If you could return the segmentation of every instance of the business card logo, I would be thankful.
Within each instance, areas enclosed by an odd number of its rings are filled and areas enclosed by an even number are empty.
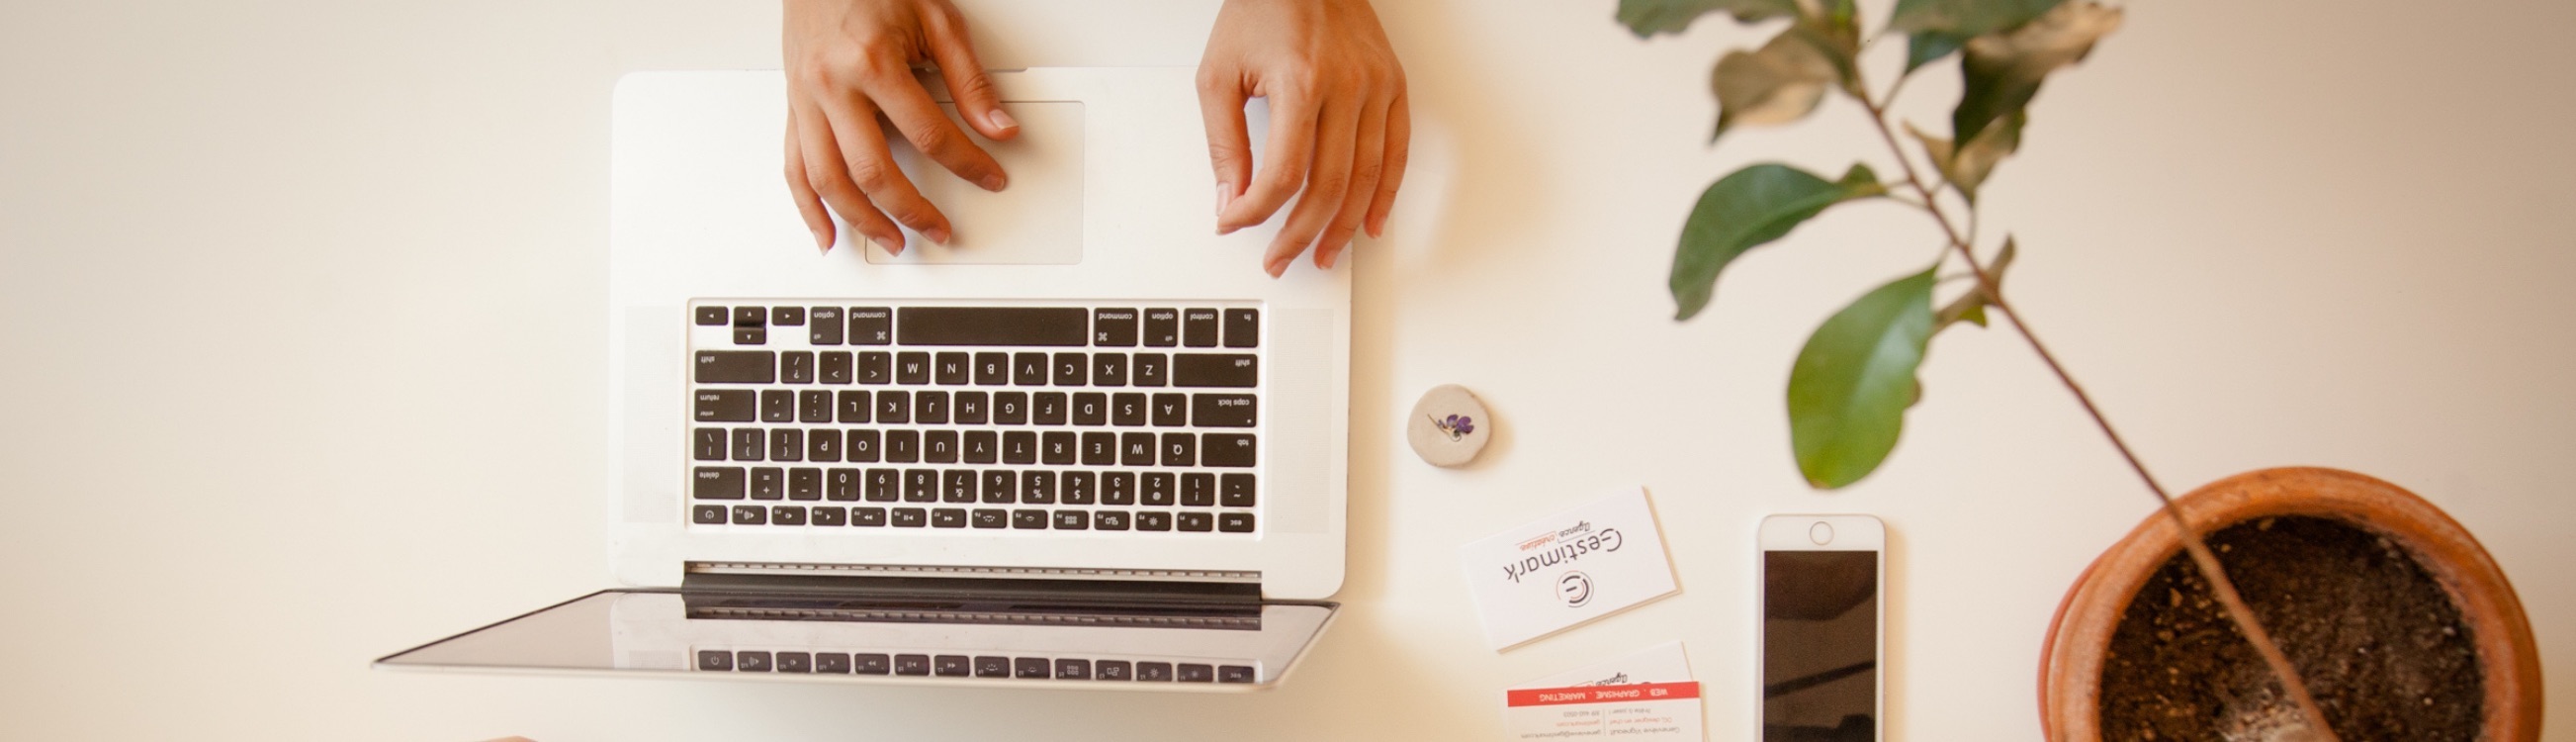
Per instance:
[[[1561,565],[1570,565],[1588,554],[1616,552],[1624,543],[1624,536],[1615,528],[1596,528],[1587,520],[1563,529],[1542,534],[1519,543],[1516,549],[1525,556],[1516,561],[1502,565],[1508,580],[1516,585],[1526,576]],[[1588,602],[1590,592],[1587,579],[1584,594]],[[1560,594],[1565,586],[1560,584]]]
[[[1558,580],[1557,596],[1570,608],[1579,608],[1589,603],[1594,595],[1593,583],[1589,575],[1580,571],[1569,571]]]

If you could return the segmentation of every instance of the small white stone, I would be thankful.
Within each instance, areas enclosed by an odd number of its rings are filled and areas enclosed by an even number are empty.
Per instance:
[[[1488,410],[1474,394],[1461,386],[1450,384],[1431,388],[1414,407],[1407,427],[1409,444],[1423,460],[1435,466],[1448,467],[1462,466],[1474,460],[1489,441],[1494,422]],[[1464,424],[1451,425],[1452,415]]]

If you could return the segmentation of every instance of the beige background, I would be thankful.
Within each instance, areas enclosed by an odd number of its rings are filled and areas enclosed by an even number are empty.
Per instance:
[[[1348,613],[1290,686],[1271,694],[1227,698],[398,674],[367,670],[371,657],[606,584],[601,518],[608,90],[623,70],[775,65],[776,6],[759,2],[60,3],[17,0],[0,9],[0,491],[0,736],[16,739],[470,740],[521,733],[541,740],[995,738],[1497,739],[1502,686],[1680,637],[1707,687],[1711,739],[1735,738],[1752,723],[1752,524],[1773,511],[1875,512],[1891,525],[1891,701],[1897,739],[2033,739],[2032,674],[2048,613],[2083,563],[2148,512],[2148,501],[2019,342],[1999,331],[1940,337],[1904,445],[1876,477],[1840,494],[1807,492],[1789,464],[1780,390],[1804,334],[1841,303],[1931,255],[1930,228],[1893,206],[1857,206],[1739,264],[1701,320],[1676,326],[1662,287],[1678,223],[1702,185],[1743,162],[1778,159],[1828,171],[1873,153],[1849,104],[1829,103],[1811,126],[1746,132],[1710,151],[1704,71],[1722,49],[1761,38],[1712,18],[1683,37],[1639,44],[1610,22],[1611,0],[1381,0],[1411,77],[1425,163],[1387,241],[1360,250]],[[2550,706],[2576,714],[2576,536],[2563,463],[2576,443],[2568,280],[2576,258],[2576,70],[2563,51],[2576,4],[2543,0],[2435,2],[2139,2],[2123,32],[2041,95],[2024,152],[1990,187],[1989,230],[2023,237],[2015,293],[2162,475],[2179,488],[2259,466],[2317,463],[2371,472],[2422,492],[2478,533],[2520,587],[2554,678]],[[1681,596],[1503,655],[1481,648],[1453,549],[1604,488],[1637,483],[1652,490],[1685,588]],[[991,64],[1192,64],[1214,9],[1212,2],[1005,3],[971,4]],[[1501,420],[1482,468],[1434,471],[1402,452],[1400,415],[1423,389],[1447,381],[1476,388]],[[1920,81],[1908,110],[1930,123],[1955,84],[1945,72]]]

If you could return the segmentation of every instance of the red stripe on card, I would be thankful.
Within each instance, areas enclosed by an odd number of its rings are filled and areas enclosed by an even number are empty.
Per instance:
[[[1607,686],[1583,686],[1556,688],[1510,690],[1507,694],[1507,707],[1516,707],[1690,699],[1699,697],[1699,684],[1695,682],[1670,682]]]

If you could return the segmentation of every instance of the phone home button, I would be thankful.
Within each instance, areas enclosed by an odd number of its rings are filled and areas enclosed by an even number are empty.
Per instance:
[[[1834,536],[1834,531],[1830,524],[1822,521],[1813,524],[1810,529],[1809,534],[1811,541],[1820,546],[1830,544]]]

